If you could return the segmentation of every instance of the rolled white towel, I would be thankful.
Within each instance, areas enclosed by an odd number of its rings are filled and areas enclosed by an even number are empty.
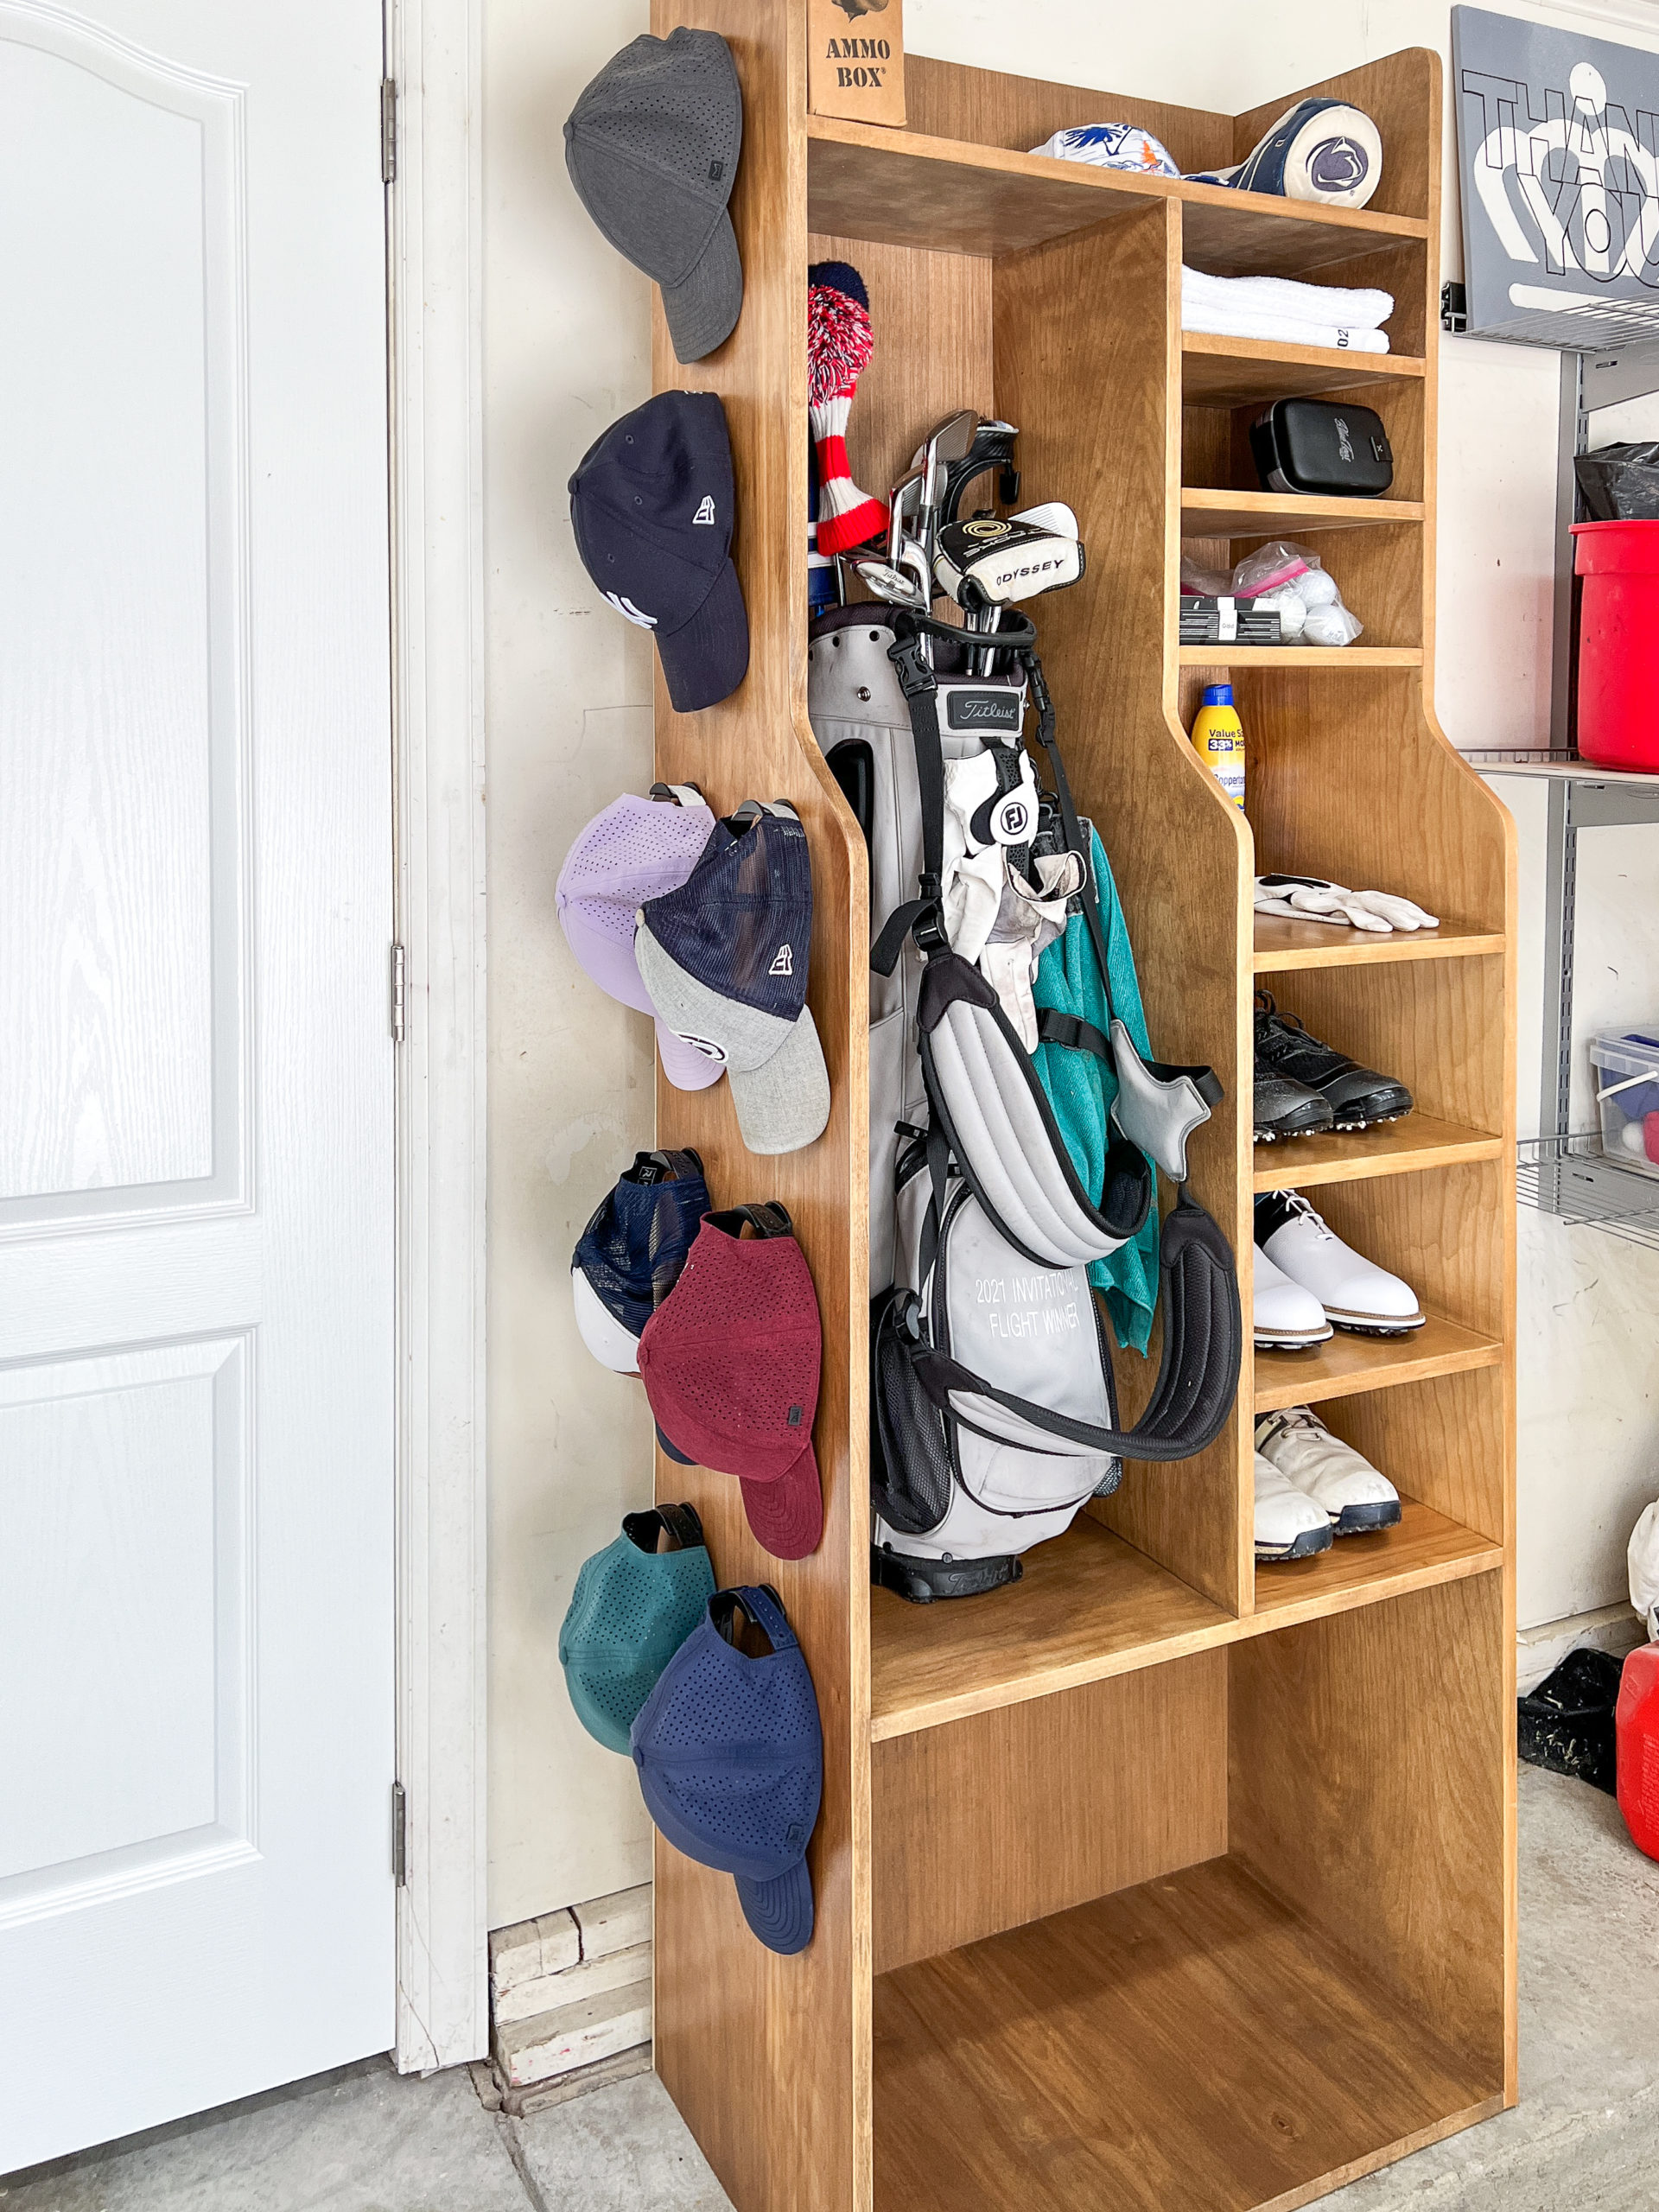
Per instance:
[[[1381,289],[1318,285],[1273,276],[1219,277],[1182,265],[1184,327],[1215,327],[1212,323],[1188,321],[1185,309],[1202,306],[1226,315],[1263,315],[1358,331],[1377,328],[1393,314],[1394,296]]]
[[[1231,314],[1205,307],[1190,308],[1183,302],[1182,328],[1216,334],[1272,340],[1303,347],[1320,346],[1376,354],[1387,354],[1391,349],[1387,334],[1378,330],[1323,326],[1291,318],[1257,314]]]

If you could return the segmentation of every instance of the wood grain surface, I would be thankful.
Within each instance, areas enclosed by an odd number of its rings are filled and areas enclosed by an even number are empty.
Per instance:
[[[655,2064],[739,2212],[842,2211],[868,2203],[869,2166],[867,1039],[868,891],[864,844],[811,737],[805,713],[805,60],[801,0],[654,0],[653,29],[661,36],[679,23],[718,29],[732,46],[744,92],[744,146],[730,209],[743,263],[746,301],[735,332],[715,353],[693,366],[675,361],[658,303],[653,339],[653,385],[718,391],[725,403],[736,474],[736,561],[751,628],[749,674],[729,700],[695,715],[676,715],[658,675],[657,775],[699,782],[718,814],[750,798],[791,799],[804,821],[813,863],[814,913],[809,994],[833,1086],[831,1122],[812,1147],[760,1160],[743,1148],[726,1084],[691,1095],[658,1082],[658,1142],[699,1149],[716,1206],[776,1198],[788,1208],[817,1289],[823,1332],[823,1377],[814,1438],[824,1493],[824,1536],[816,1554],[799,1562],[776,1561],[751,1536],[734,1480],[658,1459],[658,1497],[695,1501],[721,1585],[770,1581],[779,1592],[814,1675],[825,1738],[823,1803],[809,1854],[817,1912],[812,1943],[796,1958],[772,1955],[746,1928],[730,1878],[695,1865],[659,1838],[656,1847]]]
[[[1217,1649],[877,1744],[872,1773],[875,1973],[886,1972],[1217,1855],[1226,1850],[1227,1661]],[[1101,1757],[1107,1745],[1133,1746],[1133,1757]]]
[[[1343,2179],[1472,2116],[1488,2074],[1347,1956],[1323,1924],[1312,1928],[1230,1857],[1219,1859],[884,1976],[876,1982],[876,2203],[882,2212],[1071,2212],[1095,2205],[1121,2212],[1232,2212],[1300,2205]]]
[[[1256,1563],[1254,1601],[1258,1621],[1269,1615],[1274,1628],[1402,1595],[1413,1589],[1503,1567],[1502,1545],[1403,1494],[1402,1519],[1395,1528],[1340,1540],[1325,1552],[1303,1561]]]
[[[1359,354],[1343,349],[1305,346],[1185,330],[1181,339],[1184,404],[1227,410],[1247,406],[1257,410],[1264,404],[1281,397],[1316,393],[1330,395],[1401,378],[1423,378],[1424,359],[1392,351],[1389,355]]]
[[[1260,913],[1255,917],[1255,969],[1257,976],[1314,968],[1384,963],[1397,961],[1502,955],[1506,944],[1502,931],[1478,931],[1447,918],[1437,929],[1380,933]]]
[[[1360,1132],[1334,1132],[1254,1144],[1253,1185],[1255,1191],[1312,1188],[1497,1158],[1504,1153],[1503,1137],[1414,1111],[1397,1121]]]
[[[1321,1405],[1332,1398],[1389,1389],[1408,1382],[1502,1363],[1504,1350],[1498,1342],[1430,1313],[1422,1326],[1403,1338],[1376,1338],[1337,1332],[1330,1341],[1309,1351],[1259,1351],[1255,1361],[1255,1409],[1257,1414],[1299,1404]]]

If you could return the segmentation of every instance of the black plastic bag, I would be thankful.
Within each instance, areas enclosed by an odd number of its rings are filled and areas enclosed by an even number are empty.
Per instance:
[[[1591,518],[1598,520],[1659,519],[1659,442],[1616,443],[1575,459],[1574,466],[1579,488]]]
[[[1622,1671],[1621,1660],[1589,1648],[1573,1649],[1541,1685],[1518,1700],[1518,1750],[1522,1761],[1586,1782],[1611,1795],[1616,1792],[1615,1711]]]

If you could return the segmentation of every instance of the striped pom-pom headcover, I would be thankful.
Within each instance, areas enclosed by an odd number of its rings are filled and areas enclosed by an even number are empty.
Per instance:
[[[885,532],[888,520],[886,505],[860,490],[851,476],[845,442],[847,422],[859,377],[871,358],[874,341],[867,289],[858,272],[845,263],[824,262],[809,268],[808,322],[809,417],[817,457],[820,483],[817,550],[825,556],[848,551]]]

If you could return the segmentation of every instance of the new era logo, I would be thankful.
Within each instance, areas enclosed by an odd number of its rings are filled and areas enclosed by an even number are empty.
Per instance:
[[[632,623],[649,629],[656,627],[657,618],[642,611],[629,599],[613,592],[606,592],[605,598]]]
[[[767,971],[772,976],[789,976],[792,975],[792,954],[791,946],[786,943],[780,946]]]
[[[692,519],[694,524],[714,525],[716,518],[714,501],[711,495],[705,493]]]

